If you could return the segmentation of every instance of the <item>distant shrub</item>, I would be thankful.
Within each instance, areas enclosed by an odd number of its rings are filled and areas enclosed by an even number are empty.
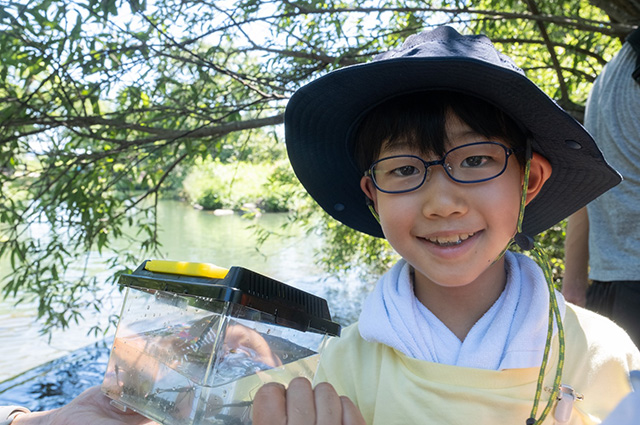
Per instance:
[[[223,163],[217,160],[209,160],[196,163],[188,172],[183,182],[182,186],[187,199],[190,203],[198,205],[205,209],[217,209],[221,208],[240,209],[244,203],[253,201],[257,195],[261,193],[262,182],[266,181],[271,167],[264,164],[252,164],[243,162]]]
[[[182,186],[187,200],[207,210],[224,208],[238,210],[243,210],[243,206],[247,204],[254,204],[264,212],[286,212],[295,208],[296,200],[303,191],[288,162],[284,161],[273,163],[264,162],[259,164],[255,164],[243,162],[225,163],[214,160],[199,162],[190,169],[183,181]]]
[[[199,205],[206,210],[211,210],[220,209],[225,207],[225,203],[220,195],[220,192],[214,188],[209,187],[204,189],[202,193],[194,202]]]

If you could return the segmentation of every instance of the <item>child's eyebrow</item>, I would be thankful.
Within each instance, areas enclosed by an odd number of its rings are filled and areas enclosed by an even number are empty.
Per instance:
[[[381,146],[380,150],[380,154],[387,154],[400,153],[408,151],[414,152],[418,152],[423,153],[421,147],[416,143],[412,143],[404,141],[402,142],[396,142],[390,143],[386,142]]]
[[[382,150],[388,149],[405,148],[409,148],[413,149],[417,148],[419,149],[422,147],[420,141],[416,140],[417,136],[413,135],[406,135],[402,136],[391,137],[381,143],[380,148]]]
[[[472,138],[493,139],[497,137],[493,136],[488,136],[472,128],[466,128],[458,129],[457,131],[453,131],[449,128],[447,128],[447,132],[445,140],[445,145],[450,145],[456,139],[460,138],[464,139],[468,138]]]
[[[405,140],[397,140],[393,141],[387,141],[383,142],[381,146],[381,150],[409,147],[410,147],[416,144],[415,143],[411,143]]]

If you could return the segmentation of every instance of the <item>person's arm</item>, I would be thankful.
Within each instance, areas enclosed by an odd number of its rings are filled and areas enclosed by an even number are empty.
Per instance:
[[[566,230],[565,247],[565,270],[564,274],[562,292],[566,300],[577,305],[585,307],[586,302],[586,293],[589,281],[588,276],[589,249],[588,245],[589,231],[589,221],[586,206],[569,217]]]
[[[68,404],[60,408],[43,412],[35,412],[18,415],[13,421],[11,425],[85,425],[89,424],[94,425],[151,425],[156,423],[132,411],[125,413],[110,405],[110,399],[101,392],[99,386],[95,386],[85,391]]]
[[[253,412],[253,425],[366,425],[360,412],[350,399],[344,396],[339,396],[331,385],[327,383],[320,383],[314,389],[306,378],[295,378],[286,389],[283,385],[276,383],[269,383],[260,388],[254,399]]]

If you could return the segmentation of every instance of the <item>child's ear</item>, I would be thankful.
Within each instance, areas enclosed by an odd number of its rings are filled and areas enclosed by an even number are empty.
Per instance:
[[[526,204],[532,201],[539,192],[552,173],[552,167],[548,160],[534,151],[530,163],[529,181],[528,184],[526,200]]]
[[[370,199],[373,204],[373,208],[377,210],[377,191],[370,176],[363,176],[361,179],[360,186],[366,197]]]

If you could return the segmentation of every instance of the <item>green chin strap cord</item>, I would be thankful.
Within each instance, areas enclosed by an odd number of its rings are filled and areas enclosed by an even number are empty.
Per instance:
[[[549,413],[554,402],[558,397],[560,387],[565,354],[565,342],[563,325],[555,292],[549,259],[541,246],[530,237],[522,233],[522,224],[526,202],[526,195],[528,186],[531,157],[531,144],[527,141],[527,157],[519,215],[516,234],[512,240],[522,249],[531,252],[535,260],[542,269],[548,286],[550,303],[548,323],[548,329],[543,359],[538,376],[536,392],[530,416],[526,421],[526,425],[541,425]],[[552,389],[547,404],[537,420],[536,416],[542,395],[545,372],[548,365],[553,336],[554,324],[554,317],[558,332],[559,357]]]
[[[366,204],[369,210],[378,223],[380,223],[380,218],[376,210],[375,210],[373,201],[370,198],[366,197]]]

